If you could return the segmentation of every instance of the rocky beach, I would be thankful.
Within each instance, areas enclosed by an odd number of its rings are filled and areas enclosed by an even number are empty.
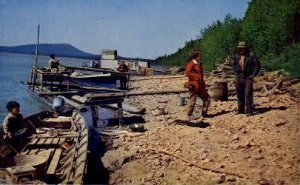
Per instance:
[[[171,94],[136,96],[128,97],[125,102],[140,108],[147,108],[143,117],[145,121],[144,127],[146,131],[141,133],[123,134],[103,137],[106,144],[106,152],[102,158],[103,165],[109,172],[109,184],[205,184],[259,184],[263,185],[272,184],[298,184],[300,180],[300,147],[300,139],[299,94],[300,84],[298,79],[289,79],[278,72],[272,72],[256,77],[254,83],[254,101],[256,110],[254,115],[248,117],[243,114],[235,115],[237,103],[236,96],[234,92],[234,78],[228,78],[229,101],[212,101],[211,106],[208,112],[209,117],[190,122],[186,121],[185,106],[178,106],[179,94]],[[178,75],[179,76],[168,76],[136,77],[131,82],[132,91],[139,91],[182,90],[186,77]],[[213,75],[206,75],[206,81],[209,87],[216,81],[225,80]],[[198,99],[195,114],[200,114],[202,100]]]

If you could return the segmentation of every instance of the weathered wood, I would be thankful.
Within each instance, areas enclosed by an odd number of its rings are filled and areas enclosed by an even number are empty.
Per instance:
[[[135,91],[126,93],[125,92],[126,96],[130,97],[128,96],[135,96],[150,95],[156,95],[163,94],[167,95],[168,94],[172,94],[187,93],[188,91],[188,89],[181,89],[179,90],[168,90],[152,91]]]
[[[122,90],[110,88],[98,87],[96,87],[82,86],[77,87],[80,89],[86,90],[101,91],[116,92],[122,92]]]
[[[129,74],[131,73],[120,72],[107,69],[100,68],[96,68],[82,67],[66,66],[62,66],[68,69],[75,70],[90,71],[100,72],[104,72],[114,74]]]
[[[217,101],[219,100],[222,101],[227,101],[228,99],[228,86],[227,82],[215,82],[213,86],[211,87],[212,93],[212,98]]]
[[[144,114],[146,110],[145,108],[140,109],[138,108],[125,103],[123,103],[123,109],[126,113],[127,112],[134,114]],[[110,108],[114,109],[118,109],[118,108],[117,104],[108,104],[104,106]]]
[[[83,107],[84,105],[77,103],[74,101],[65,97],[63,97],[64,101],[68,104],[75,108],[79,109]]]
[[[128,132],[130,131],[122,130],[106,130],[98,132],[102,135],[109,136],[117,136],[121,135],[132,136],[132,137],[144,135],[144,133]]]
[[[123,117],[123,112],[122,103],[120,100],[117,104],[118,108],[118,112],[119,122],[119,126],[123,126],[124,122]]]
[[[220,170],[214,169],[207,167],[203,167],[195,163],[191,162],[188,160],[174,154],[164,150],[153,148],[148,148],[147,150],[153,151],[165,154],[176,158],[179,159],[184,162],[188,163],[188,164],[196,167],[205,171],[213,172],[214,173],[230,175],[242,178],[244,178],[244,176],[240,174],[232,172],[227,172],[223,170],[222,171]]]
[[[37,173],[36,178],[32,180],[40,179],[46,183],[49,183],[51,178],[51,183],[60,184],[71,182],[75,182],[79,184],[82,184],[83,177],[86,172],[88,137],[88,132],[84,118],[78,113],[74,113],[71,120],[73,121],[76,126],[66,129],[60,129],[59,136],[49,136],[48,129],[44,129],[47,133],[38,132],[29,136],[28,139],[33,138],[25,147],[21,154],[32,157],[33,158],[20,158],[19,162],[26,163],[30,162],[30,164],[36,165]],[[47,118],[51,118],[54,113],[46,111],[26,118],[24,120],[25,125],[38,129],[43,130],[42,128],[48,127],[42,122]],[[0,157],[5,157],[9,154],[10,156],[11,150],[7,149],[0,144]],[[70,147],[65,150],[61,146],[67,139]],[[35,163],[41,159],[44,161],[42,165]],[[61,169],[60,174],[57,168]],[[32,124],[28,123],[29,119]],[[48,177],[44,178],[46,174]]]
[[[46,173],[48,175],[54,175],[56,171],[59,161],[59,159],[62,153],[62,149],[58,148],[59,149],[56,149],[51,161]]]
[[[80,93],[80,91],[45,91],[43,92],[37,92],[38,95],[43,96],[47,96],[62,95],[75,95]]]
[[[155,75],[157,76],[145,77],[136,77],[131,79],[131,81],[137,81],[146,80],[161,79],[171,79],[182,78],[186,78],[185,75],[167,75],[169,76],[163,75]]]
[[[89,99],[94,99],[109,98],[119,97],[123,97],[126,95],[122,92],[118,93],[104,93],[90,94],[86,94],[83,96]]]
[[[98,107],[94,105],[91,106],[91,111],[92,117],[93,127],[97,127],[97,123],[99,118],[98,117]]]
[[[71,99],[81,103],[84,104],[88,101],[88,98],[86,97],[81,96],[77,95],[73,95],[71,98]]]

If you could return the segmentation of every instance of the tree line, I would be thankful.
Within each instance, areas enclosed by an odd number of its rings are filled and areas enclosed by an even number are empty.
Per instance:
[[[184,47],[172,54],[159,57],[157,59],[158,64],[169,66],[179,66],[184,67],[187,59],[191,51],[195,48],[200,48],[203,52],[203,62],[206,70],[210,71],[216,68],[216,64],[224,62],[227,57],[233,56],[236,52],[236,46],[240,40],[246,41],[250,48],[260,59],[265,70],[282,70],[292,76],[300,77],[300,0],[252,0],[249,4],[246,12],[244,18],[240,19],[234,18],[230,15],[226,15],[225,20],[218,20],[201,30],[197,38],[186,42]]]

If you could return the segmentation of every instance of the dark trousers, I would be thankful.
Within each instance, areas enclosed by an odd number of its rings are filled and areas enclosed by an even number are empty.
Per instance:
[[[249,77],[245,76],[238,76],[236,79],[236,87],[238,103],[238,112],[241,113],[245,113],[245,104],[246,106],[246,113],[253,113],[253,108],[254,110],[253,103],[253,79]]]
[[[120,80],[120,85],[121,87],[119,88],[123,89],[127,89],[127,77],[121,77]]]

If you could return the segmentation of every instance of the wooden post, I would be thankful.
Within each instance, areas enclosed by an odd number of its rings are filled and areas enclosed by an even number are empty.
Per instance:
[[[41,91],[43,91],[44,80],[43,79],[43,74],[41,77]]]
[[[67,91],[71,90],[70,89],[70,73],[68,74],[67,83]]]
[[[123,126],[124,122],[123,117],[123,113],[122,102],[120,99],[117,104],[118,104],[118,112],[119,122],[119,126]]]
[[[94,105],[92,105],[91,108],[92,119],[93,123],[93,127],[96,128],[97,127],[97,123],[99,118],[98,117],[98,107]]]

